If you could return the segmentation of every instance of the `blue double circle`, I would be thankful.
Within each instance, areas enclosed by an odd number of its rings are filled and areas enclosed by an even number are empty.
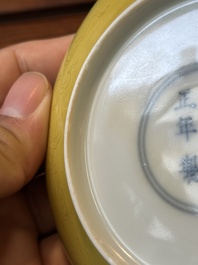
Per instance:
[[[174,207],[180,210],[191,214],[198,215],[198,206],[182,201],[175,197],[162,187],[158,181],[149,163],[148,156],[145,143],[146,139],[147,127],[152,110],[156,103],[159,99],[162,93],[170,87],[174,83],[180,78],[185,76],[198,70],[198,63],[195,63],[188,65],[179,69],[172,74],[166,77],[160,84],[156,89],[156,91],[151,98],[145,109],[140,123],[138,139],[138,146],[140,162],[144,173],[148,181],[158,195],[168,203]]]

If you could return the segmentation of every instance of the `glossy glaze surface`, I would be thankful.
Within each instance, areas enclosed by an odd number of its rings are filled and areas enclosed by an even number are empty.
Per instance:
[[[67,79],[61,84],[64,91],[64,82],[73,82],[71,98],[66,100],[65,105],[69,104],[66,117],[65,138],[63,142],[61,131],[64,125],[65,107],[62,106],[63,115],[60,120],[61,125],[59,134],[64,150],[64,161],[54,167],[57,177],[63,174],[62,180],[50,180],[51,192],[57,191],[52,185],[52,181],[59,187],[58,199],[52,196],[52,201],[62,235],[70,234],[65,222],[75,231],[76,238],[73,242],[73,259],[77,252],[74,248],[79,242],[87,258],[86,262],[76,258],[74,264],[93,264],[91,258],[96,259],[98,264],[142,264],[159,265],[172,264],[176,265],[197,264],[197,222],[196,209],[198,202],[196,195],[197,185],[196,157],[197,115],[197,59],[197,1],[159,1],[137,1],[128,8],[126,4],[124,13],[120,12],[120,16],[109,24],[109,28],[104,32],[90,51],[79,72],[74,73],[77,65],[70,57],[68,62],[71,68],[62,68],[67,70]],[[65,169],[69,190],[64,187]],[[194,163],[189,170],[186,166],[185,161]],[[77,215],[75,214],[72,204],[73,202]],[[60,102],[65,103],[58,95]],[[67,85],[71,90],[71,83]],[[98,252],[105,258],[103,260]],[[82,224],[82,229],[78,217]]]

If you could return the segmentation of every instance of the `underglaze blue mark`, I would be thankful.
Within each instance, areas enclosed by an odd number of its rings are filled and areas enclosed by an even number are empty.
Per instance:
[[[180,166],[181,168],[180,174],[182,175],[185,181],[189,184],[192,182],[198,182],[198,173],[197,156],[195,155],[192,156],[186,155],[181,160]]]
[[[138,149],[141,166],[146,178],[157,194],[169,204],[182,211],[198,216],[198,204],[190,200],[182,200],[163,185],[160,180],[163,176],[158,175],[150,163],[149,152],[147,145],[148,137],[147,139],[148,124],[156,104],[166,90],[173,88],[173,84],[179,79],[183,78],[189,74],[198,72],[198,62],[184,66],[173,73],[167,76],[157,84],[154,94],[152,94],[144,110],[140,124],[138,136]],[[191,93],[191,89],[188,87],[179,91],[171,90],[175,91],[174,98],[177,101],[172,110],[175,110],[175,118],[178,119],[175,124],[175,129],[173,129],[178,138],[179,134],[188,143],[184,145],[186,148],[191,147],[190,143],[188,142],[198,131],[197,125],[193,119],[194,115],[192,112],[193,109],[197,108],[198,104],[194,99]],[[178,159],[178,172],[183,181],[189,183],[198,183],[198,155],[186,155],[186,150]]]
[[[184,66],[166,77],[160,82],[145,108],[140,124],[138,138],[138,147],[140,162],[145,176],[150,184],[159,196],[171,205],[180,210],[198,216],[198,204],[187,200],[186,202],[177,197],[177,195],[172,193],[157,180],[161,178],[161,176],[154,175],[157,173],[153,169],[149,162],[148,156],[149,156],[146,143],[148,124],[154,107],[156,103],[160,98],[164,91],[172,87],[173,83],[182,77],[184,77],[189,74],[198,71],[198,62],[192,64]],[[178,121],[176,123],[176,129],[175,129],[177,136],[179,135],[183,136],[186,141],[189,141],[190,137],[194,134],[198,132],[196,125],[193,120],[193,117],[190,110],[197,108],[197,103],[192,101],[191,92],[192,91],[188,88],[176,92],[177,101],[176,104],[172,109],[176,112],[182,111]],[[183,158],[179,159],[178,166],[178,172],[183,179],[185,181],[190,184],[194,182],[198,183],[198,155],[188,155],[182,154]],[[187,110],[186,116],[183,111],[183,110]]]
[[[190,93],[190,89],[186,89],[186,90],[181,91],[177,94],[179,94],[179,100],[178,105],[175,109],[175,110],[179,110],[187,107],[194,108],[195,108],[198,106],[194,103],[189,103],[190,98],[188,96]]]
[[[186,141],[189,141],[190,135],[196,133],[197,133],[197,129],[195,127],[192,117],[189,116],[189,117],[184,118],[180,117],[179,122],[177,124],[179,130],[177,134],[182,135],[184,135],[186,139]]]

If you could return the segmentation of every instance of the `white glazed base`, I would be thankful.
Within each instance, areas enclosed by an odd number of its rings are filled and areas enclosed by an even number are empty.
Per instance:
[[[198,69],[197,63],[198,59],[198,1],[168,1],[151,12],[145,13],[145,9],[152,11],[155,1],[151,1],[150,5],[143,7],[137,5],[137,12],[129,8],[110,28],[108,32],[101,38],[85,64],[74,90],[66,123],[65,140],[65,163],[71,195],[77,212],[84,228],[94,244],[110,264],[189,265],[198,265],[197,247],[198,243],[198,180],[198,168],[196,172],[196,158],[198,154]],[[185,167],[185,161],[192,164],[189,168]],[[141,14],[145,14],[144,18],[138,20]]]

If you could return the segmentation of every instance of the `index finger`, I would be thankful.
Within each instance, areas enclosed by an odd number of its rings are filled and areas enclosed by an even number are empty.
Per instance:
[[[46,40],[33,41],[25,43],[14,45],[4,49],[0,50],[0,88],[0,106],[1,106],[9,90],[12,85],[18,78],[22,73],[30,71],[34,71],[39,72],[45,75],[53,86],[61,63],[66,52],[72,40],[73,36],[69,35],[64,37],[54,39]]]

